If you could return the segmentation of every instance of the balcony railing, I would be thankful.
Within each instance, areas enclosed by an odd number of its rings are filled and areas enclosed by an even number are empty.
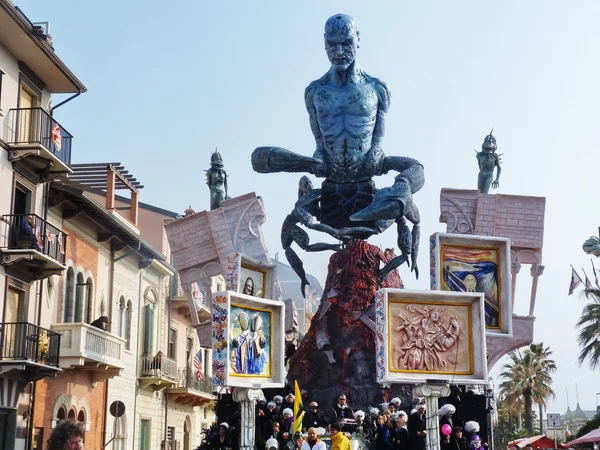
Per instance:
[[[40,144],[62,161],[68,165],[71,163],[71,153],[72,135],[68,132],[42,108],[24,108],[12,109],[9,111],[8,122],[10,132],[8,144]]]
[[[0,236],[2,240],[0,243],[0,249],[8,249],[12,250],[21,249],[28,249],[35,250],[57,261],[61,264],[65,264],[65,251],[67,235],[60,230],[38,216],[33,214],[20,214],[16,215],[6,215],[2,216],[2,224],[3,230]]]
[[[61,362],[68,361],[71,366],[84,366],[88,363],[102,363],[114,368],[124,368],[123,359],[123,351],[126,340],[103,330],[85,323],[67,323],[53,324],[51,329],[62,334],[61,345]],[[103,366],[99,367],[104,370]]]
[[[189,368],[180,368],[178,371],[177,386],[175,387],[192,389],[197,391],[206,393],[211,394],[215,391],[212,379],[204,374],[201,380],[198,379],[197,374],[193,369]]]
[[[57,333],[26,322],[0,323],[0,363],[18,361],[30,361],[36,363],[55,367],[59,366],[60,335]]]
[[[140,358],[140,378],[157,378],[169,380],[177,383],[178,375],[177,364],[175,360],[164,355],[158,356],[142,355]]]

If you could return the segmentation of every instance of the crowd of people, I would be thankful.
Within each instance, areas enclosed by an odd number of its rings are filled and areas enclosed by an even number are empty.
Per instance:
[[[336,404],[331,408],[320,408],[318,402],[313,400],[304,411],[302,423],[302,432],[293,433],[293,420],[294,395],[290,393],[285,398],[278,395],[268,402],[258,402],[256,410],[256,449],[261,450],[286,449],[322,450],[318,433],[328,433],[332,440],[332,448],[336,442],[342,445],[346,442],[340,436],[360,440],[374,450],[425,450],[428,430],[426,421],[427,415],[425,404],[419,402],[409,414],[401,408],[401,400],[396,398],[375,408],[369,408],[367,412],[352,410],[344,393],[338,396]],[[439,439],[442,450],[477,450],[488,445],[483,443],[479,435],[479,425],[474,420],[460,425],[452,418],[457,409],[451,404],[446,404],[432,414],[439,414]]]

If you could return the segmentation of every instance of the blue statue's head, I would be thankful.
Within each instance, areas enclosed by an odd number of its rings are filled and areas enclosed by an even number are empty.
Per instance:
[[[327,20],[325,27],[325,33],[324,35],[326,52],[334,70],[339,71],[346,71],[354,61],[356,57],[356,51],[358,47],[359,38],[359,34],[355,20],[351,16],[344,14],[336,14]]]

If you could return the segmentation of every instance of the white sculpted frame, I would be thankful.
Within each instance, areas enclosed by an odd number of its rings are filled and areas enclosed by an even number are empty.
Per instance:
[[[277,279],[276,272],[276,264],[267,264],[244,255],[240,253],[233,253],[227,256],[226,279],[226,289],[232,291],[266,299],[275,299],[277,290],[276,292],[275,284]],[[252,280],[252,293],[245,292],[248,279]]]
[[[487,368],[483,302],[485,296],[481,293],[460,293],[445,291],[419,291],[386,288],[376,292],[376,367],[377,381],[381,383],[466,383],[470,384],[485,383],[487,379]]]
[[[285,379],[284,369],[285,333],[284,317],[285,313],[283,302],[259,298],[231,291],[213,293],[212,322],[213,375],[213,382],[216,386],[227,387],[238,387],[255,389],[279,387],[283,387]],[[244,336],[239,333],[240,312],[245,313],[247,320]],[[235,370],[241,354],[244,360],[243,370]],[[255,329],[256,316],[260,316],[261,328]],[[257,348],[261,360],[256,353],[250,353],[249,348]],[[259,337],[264,339],[260,347],[254,347],[259,341]],[[247,346],[242,355],[240,343]],[[250,370],[260,364],[260,370]],[[234,339],[238,342],[237,348],[233,345]],[[261,361],[255,364],[251,361]]]

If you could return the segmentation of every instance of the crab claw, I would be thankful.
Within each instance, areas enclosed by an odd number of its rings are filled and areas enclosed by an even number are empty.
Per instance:
[[[398,267],[405,263],[409,264],[407,255],[401,255],[394,258],[389,262],[379,271],[378,276],[379,285],[381,286],[389,274],[391,272]]]
[[[390,220],[396,219],[403,216],[410,208],[412,204],[412,194],[408,183],[402,182],[395,184],[391,187],[384,188],[376,192],[370,205],[366,208],[350,216],[350,220],[355,221]]]
[[[259,173],[290,172],[304,172],[309,171],[312,166],[323,164],[323,160],[298,154],[286,149],[278,147],[258,147],[253,152],[251,158],[253,170]]]

